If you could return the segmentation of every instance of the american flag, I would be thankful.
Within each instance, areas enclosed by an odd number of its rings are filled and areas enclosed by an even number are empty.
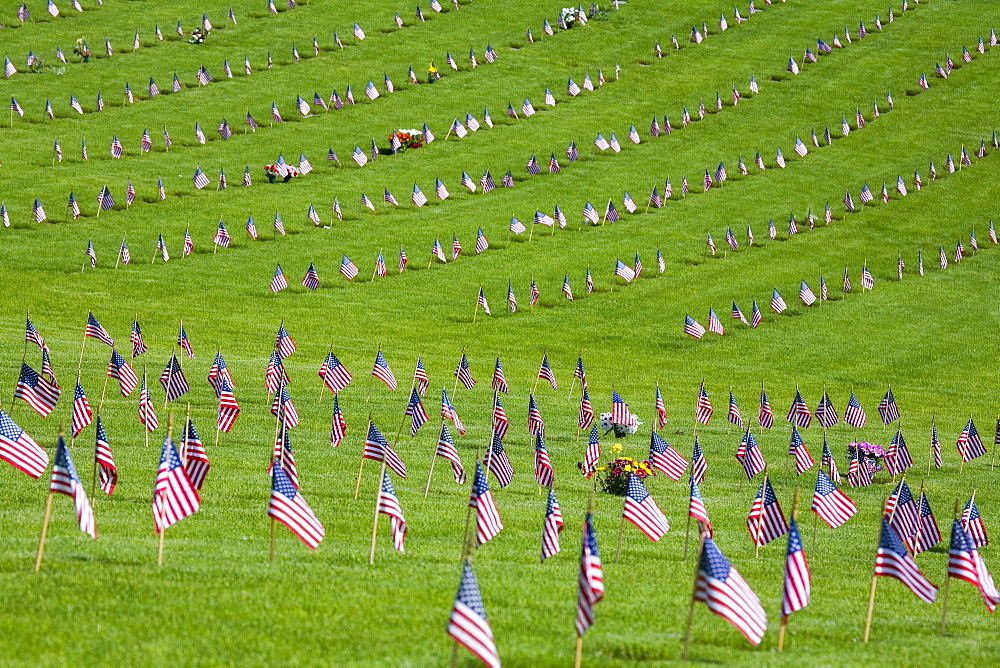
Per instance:
[[[838,489],[822,470],[819,470],[811,509],[831,528],[838,528],[857,513],[857,507],[855,503]]]
[[[808,428],[811,422],[812,414],[798,389],[797,388],[795,397],[791,405],[788,413],[785,420],[801,428]]]
[[[667,420],[667,413],[660,389],[658,383],[655,392],[655,400],[654,407],[657,414],[657,422],[659,430],[665,427]],[[582,375],[582,358],[580,358],[578,362],[578,369],[580,372],[581,382],[585,387],[585,376]]]
[[[757,597],[736,570],[724,556],[710,537],[704,537],[694,595],[694,600],[705,602],[710,610],[732,624],[754,645],[759,645],[766,629],[766,615]]]
[[[211,465],[203,445],[192,422],[188,420],[185,432],[182,436],[182,451],[185,455],[185,467],[192,485],[195,489],[200,491]]]
[[[890,524],[902,540],[908,539],[914,535],[918,529],[920,524],[919,509],[905,480],[901,480],[887,500],[884,507],[884,512]]]
[[[130,395],[138,383],[138,378],[134,370],[116,350],[112,349],[112,351],[107,372],[108,377],[116,378],[119,382],[121,392],[123,397]]]
[[[284,327],[283,323],[279,326],[274,345],[282,360],[294,353],[296,349],[296,345]]]
[[[501,358],[497,357],[495,367],[494,373],[491,385],[494,391],[506,394],[508,393],[508,387],[507,383],[500,359]]]
[[[475,475],[470,498],[469,506],[476,509],[476,520],[477,544],[481,545],[496,536],[504,527],[481,465],[477,462]]]
[[[864,411],[856,397],[853,390],[845,412],[844,421],[848,424],[860,428],[864,426],[866,421],[866,416]]]
[[[270,285],[271,291],[275,293],[288,287],[288,284],[279,263],[277,266]]]
[[[408,261],[408,258],[404,250],[400,247],[398,270],[401,275],[405,269],[406,265]]]
[[[766,475],[754,500],[747,521],[747,528],[755,545],[763,546],[787,533],[789,528],[769,479]]]
[[[887,468],[892,475],[902,474],[907,469],[911,467],[913,462],[901,432],[898,429],[886,451],[885,459]]]
[[[577,160],[579,156],[578,148],[575,146],[575,142],[571,142],[566,151],[567,158],[571,163]]]
[[[490,449],[483,455],[483,464],[489,472],[493,473],[502,489],[511,483],[514,473],[508,457],[499,436],[494,433]]]
[[[1000,596],[984,561],[979,553],[975,544],[971,537],[964,529],[959,521],[953,521],[948,564],[948,576],[967,581],[977,587],[989,611],[993,612],[1000,601]]]
[[[272,466],[272,491],[268,511],[268,515],[286,526],[304,543],[312,549],[316,549],[325,535],[325,530],[299,490],[293,484],[284,468],[280,466]]]
[[[469,561],[467,558],[463,566],[463,575],[447,627],[447,633],[459,644],[465,647],[489,668],[497,668],[501,665],[476,579]]]
[[[458,415],[457,411],[451,403],[444,388],[442,388],[442,403],[441,414],[442,420],[450,419],[453,423],[455,427],[459,431],[460,435],[464,435],[466,430]]]
[[[699,523],[699,528],[700,532],[707,532],[708,537],[712,537],[714,533],[703,499],[694,476],[690,481],[690,498],[689,502],[688,515]]]
[[[660,470],[673,480],[681,480],[688,467],[688,463],[677,451],[658,435],[654,432],[651,437],[649,460],[654,469]]]
[[[935,601],[938,588],[928,581],[912,558],[910,557],[895,531],[891,529],[887,518],[883,517],[880,543],[876,554],[874,576],[882,576],[893,577],[903,582],[918,598],[930,604]]]
[[[790,526],[784,573],[784,583],[782,597],[782,616],[786,618],[791,613],[802,609],[809,603],[811,576],[796,522],[793,518]]]
[[[335,448],[339,446],[347,430],[347,426],[346,421],[339,407],[339,397],[335,394],[334,402],[331,425],[331,447]]]
[[[763,428],[768,429],[772,428],[773,424],[773,413],[769,403],[768,397],[764,388],[762,385],[758,415],[758,422]]]
[[[560,508],[553,489],[549,488],[545,519],[543,524],[541,561],[560,552],[559,535],[563,528],[564,524]]]
[[[63,494],[72,498],[74,502],[78,525],[81,531],[96,539],[96,528],[93,511],[64,440],[60,435],[58,441],[49,488],[50,493],[56,493]]]
[[[547,380],[550,384],[553,390],[558,389],[557,383],[548,361],[547,357],[547,353],[543,353],[543,357],[537,378]],[[570,292],[570,299],[572,296]]]
[[[793,424],[793,430],[790,442],[789,450],[789,454],[794,455],[796,468],[796,474],[800,475],[816,464],[815,462],[799,435],[795,426]]]
[[[623,511],[623,517],[633,523],[654,542],[663,537],[670,529],[669,523],[656,503],[647,491],[641,479],[630,473],[627,492],[625,496]]]
[[[622,425],[634,425],[638,423],[636,417],[630,412],[628,404],[623,400],[617,392],[613,390],[612,399],[612,404],[611,419],[612,423]]]
[[[472,376],[466,355],[463,351],[459,364],[458,364],[454,373],[455,377],[459,380],[466,389],[470,389],[475,386],[477,381]]]
[[[826,430],[836,424],[839,420],[837,413],[825,389],[824,393],[817,407],[815,414],[816,419]]]
[[[160,376],[159,380],[165,391],[167,396],[167,401],[173,401],[187,393],[190,389],[176,356],[172,355]]]
[[[384,459],[388,467],[394,472],[402,478],[406,478],[406,469],[405,465],[372,422],[369,422],[369,426],[362,457],[380,462]]]
[[[821,462],[821,467],[827,467],[830,473],[830,477],[836,482],[840,482],[840,475],[833,455],[825,438],[824,440]]]
[[[695,417],[696,421],[702,424],[708,424],[711,418],[713,411],[705,386],[704,381],[702,381],[698,394],[696,402],[696,412]]]
[[[0,409],[0,458],[26,474],[34,478],[38,479],[48,466],[49,460],[47,453],[4,412]]]
[[[714,312],[714,308],[710,308],[708,316],[708,331],[716,333],[720,335],[724,335],[724,329],[722,324],[716,313]]]
[[[23,400],[44,418],[54,409],[60,395],[60,389],[58,385],[43,378],[29,366],[22,362],[21,373],[14,394],[14,398],[19,398]]]
[[[741,428],[745,425],[732,391],[730,392],[728,416],[727,417],[729,422],[738,426]]]
[[[110,347],[114,348],[114,341],[108,333],[92,314],[92,312],[88,312],[88,319],[85,331],[85,336],[97,339],[106,344]]]
[[[477,231],[477,235],[475,248],[475,252],[478,254],[483,252],[489,248],[489,244],[487,239],[483,232],[480,226]]]
[[[920,519],[917,532],[905,542],[912,552],[914,556],[935,546],[941,541],[942,537],[925,493],[922,492],[918,503]]]
[[[173,443],[169,438],[165,438],[152,498],[152,511],[157,535],[178,521],[195,513],[200,507],[200,496],[192,484]]]
[[[554,474],[551,462],[548,456],[546,448],[541,433],[536,435],[534,468],[534,475],[539,485],[551,488],[554,480]]]
[[[347,280],[351,280],[358,275],[358,271],[356,266],[344,253],[342,256],[342,262],[340,268],[340,272]]]
[[[505,411],[498,395],[497,394],[493,403],[492,422],[492,430],[494,435],[498,438],[502,440],[505,436],[509,427],[509,420],[506,415]]]
[[[190,341],[183,325],[181,322],[177,343],[180,348],[184,350],[188,358],[194,358]]]
[[[595,472],[600,460],[600,449],[599,434],[596,425],[588,423],[591,429],[585,454],[582,470],[585,477],[590,478]],[[592,423],[593,417],[591,412],[590,420]],[[584,426],[580,426],[581,430],[587,428]],[[586,395],[586,388],[583,393]]]
[[[591,224],[595,225],[599,222],[600,216],[589,201],[585,205],[583,210],[583,214],[584,218],[591,222]]]
[[[407,524],[404,517],[388,473],[383,470],[382,481],[377,503],[377,512],[388,516],[389,518],[394,547],[398,552],[405,553],[404,544],[407,531]]]
[[[588,511],[583,526],[583,530],[580,567],[578,601],[576,619],[576,630],[578,636],[582,636],[595,620],[595,605],[603,599],[605,590],[602,564],[599,554],[596,533],[593,526],[593,514]]]
[[[93,414],[82,387],[78,381],[75,388],[74,402],[72,409],[72,420],[71,433],[74,438],[78,436],[86,426],[92,423],[93,419]]]
[[[977,547],[983,547],[989,544],[982,517],[975,503],[975,495],[974,493],[964,508],[961,517],[962,526],[969,535],[973,543]]]
[[[232,392],[232,387],[226,378],[222,376],[218,392],[219,404],[217,420],[217,427],[220,431],[228,433],[240,412],[240,408]]]
[[[141,386],[138,405],[138,415],[140,423],[144,425],[147,431],[154,431],[158,426],[158,420],[154,410],[146,383],[146,376],[144,371]]]
[[[95,463],[98,469],[100,487],[108,496],[112,495],[118,479],[117,469],[106,433],[100,417],[98,415],[96,425]]]
[[[528,434],[534,436],[544,432],[544,422],[535,401],[533,394],[529,394],[529,403],[527,423]]]
[[[285,385],[282,385],[280,391],[275,393],[271,407],[271,414],[279,418],[281,423],[285,426],[286,430],[293,428],[299,424],[299,417]]]
[[[477,308],[481,308],[487,315],[491,315],[490,309],[487,301],[482,286],[480,288],[477,300]]]
[[[755,439],[748,429],[745,434],[737,450],[736,455],[737,459],[742,464],[749,479],[751,479],[766,468],[766,464],[761,451]]]
[[[986,454],[985,448],[971,417],[957,440],[957,449],[963,460],[963,462],[967,462]]]
[[[882,418],[884,424],[887,425],[899,419],[899,414],[896,402],[890,387],[878,406],[878,410]]]
[[[445,458],[451,463],[456,484],[465,485],[466,477],[465,471],[446,424],[442,423],[435,455]]]

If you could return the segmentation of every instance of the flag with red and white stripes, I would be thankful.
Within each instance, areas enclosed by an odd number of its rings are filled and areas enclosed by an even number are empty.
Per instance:
[[[200,496],[192,484],[173,443],[169,438],[165,438],[153,493],[152,508],[156,533],[158,534],[178,521],[195,513],[200,508]]]

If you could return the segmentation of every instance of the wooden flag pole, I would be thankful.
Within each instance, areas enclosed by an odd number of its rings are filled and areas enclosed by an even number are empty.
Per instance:
[[[78,379],[82,371],[82,365],[87,338],[86,329],[85,327],[85,331],[81,346],[81,351],[78,364]],[[93,314],[92,312],[88,312],[88,316]],[[88,321],[89,323],[89,316]]]
[[[54,492],[50,490],[47,497],[46,506],[40,540],[34,568],[34,572],[39,572],[41,568],[47,531],[49,523]],[[63,434],[64,423],[60,425],[59,438],[62,438]]]
[[[26,335],[23,349],[22,362],[22,367],[26,362],[26,358],[28,347],[28,341]],[[16,404],[17,392],[17,388],[15,388],[15,392],[11,404],[10,408],[10,412],[13,412],[13,409]],[[26,311],[26,323],[30,318],[30,309]]]
[[[374,379],[374,372],[370,376],[368,389],[366,395],[365,404],[367,405],[370,400],[371,392]],[[381,352],[381,343],[379,343],[377,352]]]
[[[322,404],[322,399],[324,395],[324,386],[325,380],[321,379],[321,382],[319,395],[318,402]],[[328,355],[329,357],[329,353],[332,353],[334,348],[333,343],[331,343]]]
[[[378,264],[376,261],[376,267],[374,271],[373,272],[372,279],[371,279],[373,282],[377,274],[378,268]],[[380,248],[379,255],[381,256],[384,249],[385,248]]]
[[[693,584],[687,624],[685,635],[684,649],[682,655],[682,660],[687,661],[689,654],[689,649],[692,637],[692,626],[696,600],[696,596],[701,557],[704,547],[704,542],[708,534],[703,531],[700,535],[699,546],[695,562]]]
[[[478,315],[479,305],[480,301],[477,293],[476,303],[474,312],[473,325],[477,322],[476,321]],[[480,292],[482,289],[480,285],[480,287]]]
[[[576,640],[575,659],[575,668],[581,668],[582,658],[583,634],[578,632]],[[588,514],[592,514],[594,509],[594,496],[595,498],[594,490],[591,490],[588,499]]]
[[[763,524],[765,508],[765,497],[769,476],[766,466],[765,469],[765,474],[761,490],[761,508],[754,537],[755,549],[755,558],[759,558],[759,553],[763,536]]]
[[[942,617],[940,631],[941,635],[945,635],[948,596],[951,577],[946,568],[946,574],[943,595],[943,601]],[[958,521],[961,504],[960,503],[960,499],[956,497],[953,518]]]
[[[101,414],[106,392],[108,381],[109,375],[105,374],[104,382],[103,384],[101,397],[98,408],[97,414],[99,415]]]
[[[968,452],[968,441],[965,444],[965,452],[959,450],[960,458],[960,474],[962,474],[964,469],[964,465],[966,457],[966,453]],[[972,419],[972,415],[970,413],[970,423]]]
[[[426,485],[424,497],[427,498],[432,478],[437,456],[437,444],[435,444],[432,456],[432,460]],[[441,422],[441,427],[443,428],[446,419],[442,417]],[[439,442],[440,440],[440,435],[443,429],[439,429]]]
[[[163,564],[163,552],[166,528],[165,526],[166,504],[161,497],[160,506],[159,527],[160,525],[157,559],[157,564],[160,569]],[[171,411],[168,420],[167,440],[172,444],[173,424],[173,414]]]
[[[777,651],[779,652],[783,651],[784,636],[788,623],[789,615],[783,615],[781,621],[778,638]],[[793,504],[791,516],[793,521],[797,521],[797,515],[800,496],[800,489],[797,485],[796,487],[793,499]]]
[[[145,445],[148,449],[149,445],[149,430],[147,425],[143,424],[144,437],[145,441]],[[143,385],[146,385],[147,373],[145,363],[143,369]],[[147,386],[147,393],[148,391],[148,384]]]
[[[275,458],[272,449],[272,458],[271,462],[272,470],[272,485],[273,483],[273,466],[279,466],[283,467],[284,455],[284,444],[285,432],[283,416],[284,409],[282,404],[278,412],[276,419],[276,444],[280,442],[279,456]],[[270,525],[270,535],[269,558],[270,562],[274,562],[276,553],[275,548],[276,543],[275,539],[276,535],[276,520],[272,515]]]
[[[814,512],[814,524],[813,533],[812,548],[811,552],[815,555],[817,544],[819,514]]]
[[[378,491],[376,495],[374,515],[372,531],[372,536],[369,559],[369,565],[373,565],[377,538],[379,508],[381,497],[381,492],[382,482],[384,478],[386,467],[386,458],[383,452],[383,459],[381,469],[378,480]]]
[[[119,265],[121,258],[122,253],[121,252],[121,248],[120,246],[116,259],[115,269],[117,269]],[[123,244],[124,246],[126,238],[127,234],[123,234],[122,246]]]
[[[458,373],[458,369],[456,369],[454,386],[453,387],[452,399],[454,399],[457,394],[457,390],[459,382]],[[463,346],[462,350],[462,354],[464,357],[466,348],[467,347]],[[477,305],[478,303],[478,297],[477,299]],[[461,359],[459,363],[461,365]]]
[[[354,496],[354,500],[357,500],[360,487],[360,483],[361,477],[363,471],[365,458],[363,453],[362,456],[357,476],[355,493]],[[367,435],[370,431],[372,424],[371,414],[369,413],[368,425],[365,431],[365,437],[367,440]]]
[[[534,395],[537,389],[537,385],[540,378],[540,374],[535,378],[531,393],[531,395]],[[547,348],[543,348],[543,361],[547,354]]]
[[[691,520],[690,509],[687,515],[687,520],[686,527],[684,549],[682,559],[682,561],[686,561],[686,557],[688,549],[691,524]],[[700,528],[700,522],[699,525]]]

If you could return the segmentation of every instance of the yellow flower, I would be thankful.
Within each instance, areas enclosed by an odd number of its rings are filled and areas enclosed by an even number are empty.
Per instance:
[[[602,471],[606,471],[608,467],[606,466],[600,466],[602,467],[597,467],[597,469],[595,470]]]
[[[621,444],[616,443],[612,448],[612,453],[617,453],[622,452],[624,448]]]

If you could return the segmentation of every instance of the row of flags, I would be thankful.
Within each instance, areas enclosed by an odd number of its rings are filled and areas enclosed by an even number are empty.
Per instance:
[[[772,0],[763,0],[759,9],[754,0],[750,0],[746,16],[741,15],[739,7],[734,9],[734,19],[737,25],[741,25],[756,13],[772,5]],[[689,46],[693,43],[700,44],[711,34],[707,22],[703,21],[700,30],[697,25],[693,25],[687,41],[684,46]],[[718,34],[725,32],[731,27],[724,14],[720,14],[718,24],[719,28]],[[657,58],[663,58],[666,54],[657,39],[654,46],[654,53]],[[671,45],[674,50],[679,50],[683,47],[678,40],[675,33],[671,33]],[[785,0],[780,0],[783,4]]]
[[[707,317],[707,328],[688,314],[685,315],[684,333],[697,339],[701,339],[707,331],[724,336],[725,328],[717,313],[710,306]],[[829,300],[829,288],[823,276],[820,274],[817,291],[813,290],[805,280],[800,281],[798,296],[805,308]],[[730,318],[741,322],[752,329],[756,329],[763,321],[762,313],[756,299],[753,299],[749,321],[734,300]],[[777,315],[786,312],[789,306],[776,287],[772,291],[770,307]],[[875,280],[865,261],[860,274],[860,284],[862,292],[874,290]],[[850,294],[853,290],[849,267],[846,267],[842,280],[843,294]],[[953,259],[955,263],[961,262],[967,252],[961,238],[956,245]],[[901,253],[895,263],[896,280],[902,280],[906,264]],[[938,268],[946,269],[950,263],[943,246],[939,246]],[[918,251],[917,262],[917,273],[921,276],[925,276],[925,270],[922,252]],[[970,234],[969,251],[973,253],[979,249],[974,228]],[[997,235],[991,220],[989,228],[989,239],[993,245],[998,244]]]
[[[39,22],[35,19],[33,19],[26,3],[21,3],[18,7],[16,15],[18,20],[22,25],[28,22]],[[62,15],[55,0],[47,0],[46,12],[53,18],[58,18]],[[79,0],[68,0],[68,4],[79,13],[83,13],[85,11]],[[96,0],[96,5],[95,9],[103,6],[103,0]],[[0,23],[0,29],[4,25]]]

